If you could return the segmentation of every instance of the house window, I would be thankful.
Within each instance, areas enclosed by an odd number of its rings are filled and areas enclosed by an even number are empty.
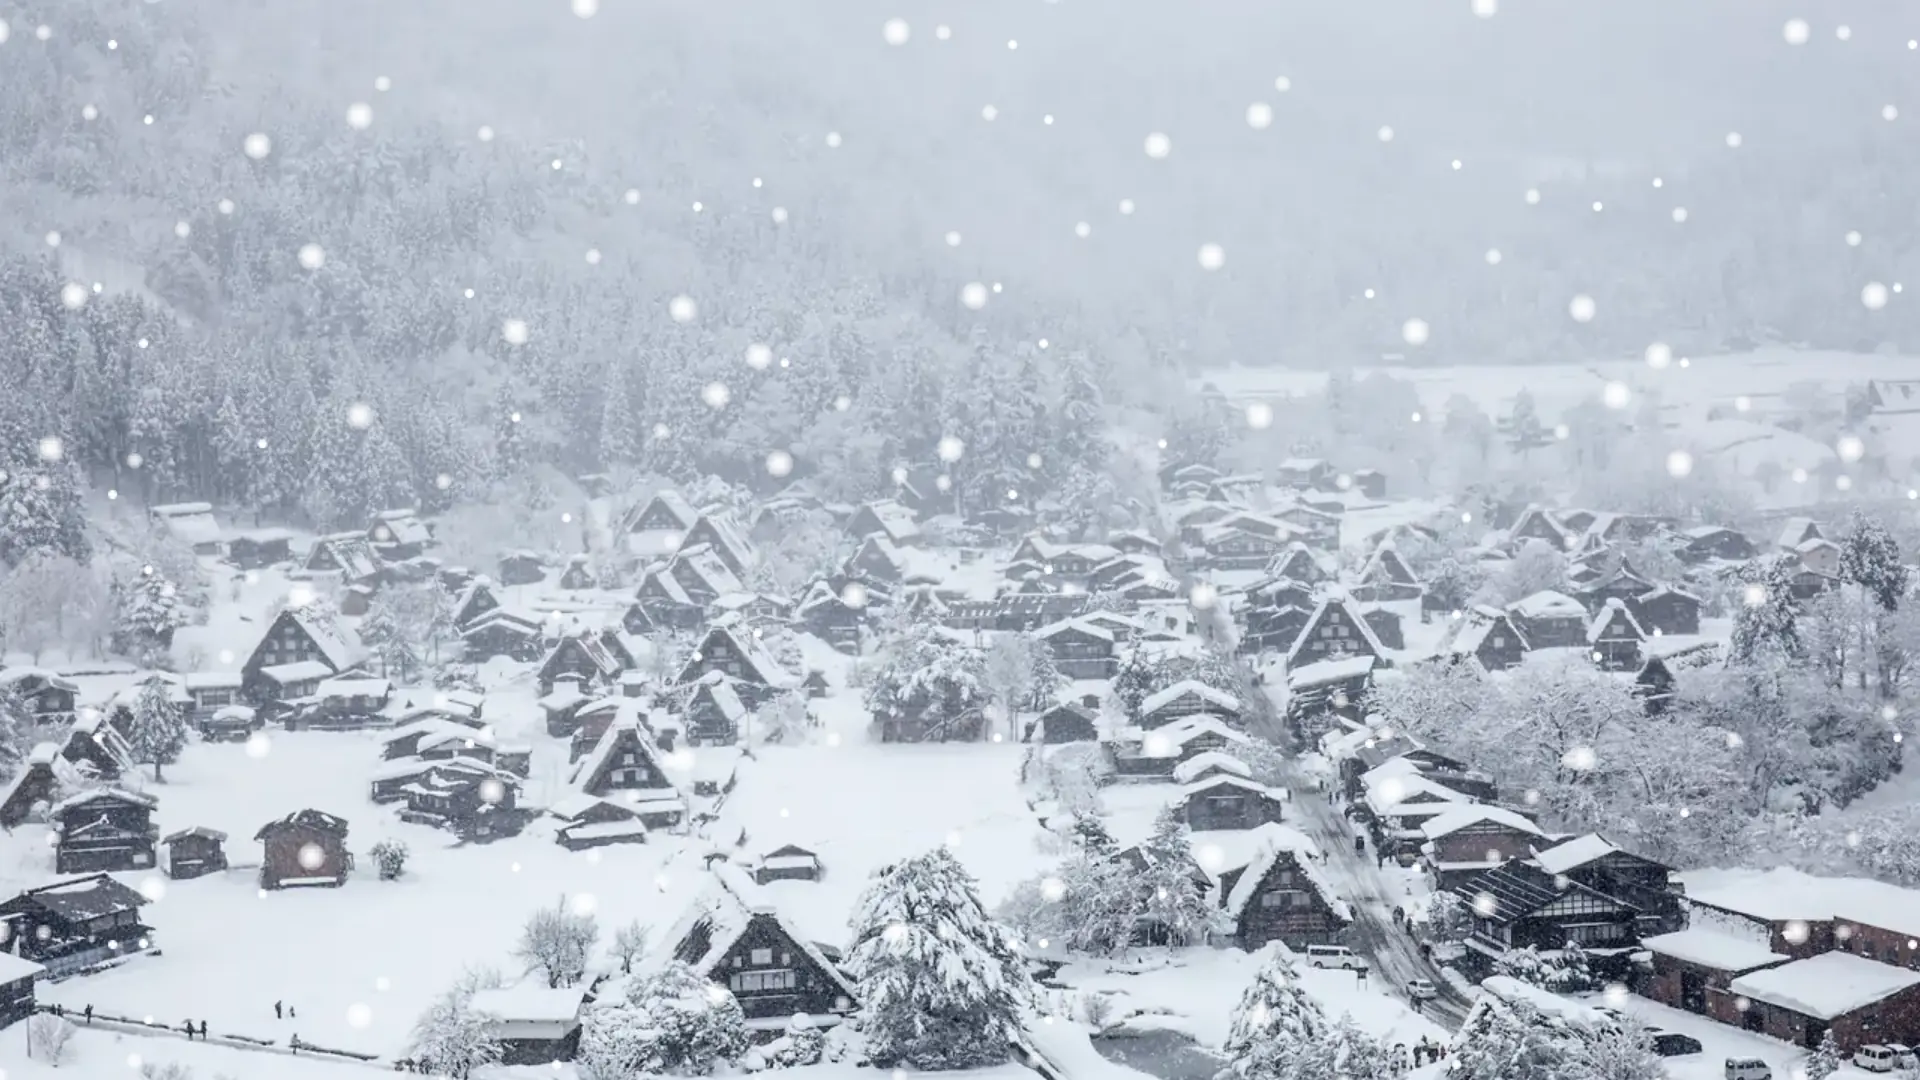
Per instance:
[[[1281,909],[1292,905],[1291,896],[1296,895],[1285,890],[1275,889],[1262,893],[1260,899],[1262,909]]]
[[[1504,636],[1496,634],[1492,636],[1491,641],[1494,648],[1503,648],[1506,643]]]
[[[759,948],[751,950],[750,959],[751,964],[758,967],[770,966],[773,962],[773,950],[769,948]]]
[[[1311,895],[1303,891],[1291,893],[1292,901],[1292,907],[1296,909],[1303,909],[1311,906]]]
[[[755,992],[788,991],[796,989],[798,984],[797,973],[791,969],[770,969],[757,971],[747,971],[729,976],[729,988],[735,992]]]

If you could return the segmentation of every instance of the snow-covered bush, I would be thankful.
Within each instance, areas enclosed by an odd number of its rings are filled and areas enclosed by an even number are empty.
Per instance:
[[[145,1062],[140,1065],[139,1073],[143,1080],[192,1080],[193,1073],[190,1067],[178,1062],[157,1063],[153,1062]]]
[[[537,910],[526,924],[513,956],[526,962],[530,969],[543,970],[550,987],[572,986],[585,973],[587,960],[598,937],[597,919],[590,912],[575,910],[563,895],[554,907]]]
[[[702,1075],[746,1052],[748,1045],[744,1014],[730,992],[683,964],[674,963],[630,985],[624,1000],[607,1003],[590,1010],[583,1019],[579,1060],[595,1080],[630,1080],[634,1077],[664,1073]]]
[[[28,1021],[27,1035],[30,1046],[30,1055],[57,1066],[64,1061],[67,1045],[76,1030],[74,1025],[64,1017],[48,1013],[35,1013]]]
[[[968,741],[980,739],[990,695],[985,682],[985,660],[980,650],[953,641],[937,623],[919,622],[908,625],[901,637],[891,643],[872,672],[864,694],[865,705],[894,741]]]
[[[374,860],[380,880],[394,880],[402,875],[409,855],[409,850],[403,842],[393,839],[383,839],[369,848],[369,854]]]
[[[1601,983],[1592,974],[1586,954],[1576,945],[1570,945],[1564,949],[1543,952],[1532,946],[1509,950],[1494,962],[1494,972],[1551,992],[1565,994],[1590,992],[1600,989]]]
[[[818,1064],[822,1060],[825,1043],[825,1034],[807,1014],[796,1014],[789,1022],[782,1035],[763,1049],[763,1060],[769,1068],[792,1068]]]
[[[410,1056],[436,1074],[460,1079],[468,1076],[473,1069],[499,1060],[504,1050],[492,1033],[492,1019],[471,1009],[472,989],[460,985],[437,999],[416,1022],[409,1045]]]

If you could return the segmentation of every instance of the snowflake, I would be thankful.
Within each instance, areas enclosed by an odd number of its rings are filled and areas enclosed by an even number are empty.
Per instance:
[[[623,200],[629,205],[637,205],[641,200],[641,194],[638,189],[629,188],[623,195]]]
[[[297,259],[302,268],[311,271],[320,269],[324,265],[326,257],[324,251],[320,245],[313,243],[309,243],[298,248]]]
[[[359,130],[364,130],[371,126],[373,119],[373,114],[370,105],[362,102],[351,103],[346,111],[346,121],[350,127]]]
[[[1496,249],[1488,249],[1484,256],[1485,260],[1488,265],[1497,265],[1502,262],[1503,256],[1500,250]]]
[[[1216,243],[1205,243],[1198,249],[1197,260],[1201,268],[1208,271],[1214,271],[1220,269],[1224,264],[1225,256],[1223,247]],[[1123,212],[1127,212],[1128,203],[1123,203]]]
[[[1217,602],[1218,594],[1216,587],[1206,582],[1195,583],[1189,594],[1190,605],[1195,609],[1204,610],[1211,608]]]
[[[750,343],[745,352],[745,361],[750,368],[757,371],[764,371],[770,364],[772,359],[771,348],[763,343]]]
[[[1584,294],[1575,296],[1569,303],[1569,314],[1575,321],[1583,323],[1592,321],[1597,312],[1597,306],[1591,297]]]
[[[476,134],[480,142],[491,142],[496,134],[491,126],[483,125],[478,130]]]
[[[782,450],[776,450],[769,453],[766,458],[765,465],[769,474],[774,477],[781,478],[790,474],[793,468],[794,462],[790,453]]]
[[[951,247],[955,247],[960,246],[962,239],[961,232],[951,230],[945,233],[944,240],[947,245]]]
[[[1272,407],[1260,401],[1247,406],[1245,413],[1247,422],[1250,427],[1257,430],[1267,429],[1271,424],[1273,419]]]
[[[1121,215],[1130,215],[1134,212],[1135,206],[1134,200],[1127,198],[1123,198],[1118,205],[1118,210]]]
[[[1473,14],[1482,19],[1493,18],[1498,12],[1498,0],[1472,0],[1471,7]]]
[[[980,310],[986,305],[988,298],[987,287],[978,282],[970,282],[960,290],[960,302],[966,307],[972,310]]]
[[[1274,86],[1277,91],[1283,93],[1289,92],[1292,87],[1292,82],[1289,76],[1282,75],[1277,77],[1274,81]]]
[[[99,111],[97,107],[90,103],[83,106],[81,113],[84,120],[91,121],[97,119],[99,115]]]
[[[903,19],[893,18],[886,21],[882,29],[883,40],[888,44],[894,46],[900,46],[906,44],[910,37],[910,27]]]
[[[243,141],[243,152],[250,158],[254,160],[263,160],[272,153],[272,140],[267,134],[255,132],[246,136]]]
[[[301,846],[297,852],[296,859],[301,868],[308,871],[316,871],[325,864],[326,856],[324,851],[318,844],[310,842]]]
[[[936,448],[937,454],[942,461],[950,463],[959,461],[965,451],[965,445],[964,441],[954,436],[949,435],[939,438]]]
[[[167,888],[165,879],[157,876],[148,876],[139,883],[139,892],[150,902],[159,902],[164,898]]]
[[[1383,143],[1389,143],[1395,138],[1395,130],[1390,126],[1383,125],[1377,130],[1376,135],[1379,141]]]
[[[598,265],[602,260],[602,253],[596,248],[589,248],[584,254],[584,261],[590,265]]]
[[[945,24],[941,24],[936,27],[935,34],[936,38],[943,41],[951,39],[951,28]]]
[[[683,294],[672,298],[668,305],[669,318],[678,323],[689,323],[696,318],[698,311],[697,303],[690,297]]]
[[[1076,236],[1082,239],[1089,237],[1091,232],[1091,225],[1087,222],[1081,221],[1076,223],[1073,230]]]
[[[572,0],[571,9],[573,14],[580,19],[590,19],[598,13],[599,7],[599,0]]]
[[[1738,132],[1729,132],[1725,138],[1725,142],[1728,147],[1737,149],[1743,145],[1743,136]]]
[[[1654,342],[1647,347],[1644,354],[1647,365],[1656,370],[1666,369],[1673,359],[1671,347],[1662,342]]]
[[[1067,886],[1060,878],[1051,876],[1042,880],[1040,888],[1042,898],[1049,902],[1058,902],[1064,898],[1067,892]]]
[[[1272,106],[1264,102],[1256,102],[1246,106],[1245,117],[1247,125],[1256,130],[1262,130],[1270,126],[1274,118],[1274,114]]]
[[[1430,338],[1430,327],[1424,320],[1417,318],[1410,318],[1403,324],[1402,331],[1403,340],[1410,345],[1417,346],[1425,344]]]
[[[1684,207],[1675,207],[1671,214],[1672,220],[1676,223],[1684,223],[1688,220],[1689,214],[1688,210]]]
[[[1667,455],[1666,464],[1667,470],[1672,477],[1681,478],[1690,474],[1693,468],[1694,462],[1692,455],[1684,450],[1674,450]]]
[[[503,322],[502,329],[502,337],[510,345],[525,345],[529,339],[530,335],[528,324],[522,319],[508,319]]]
[[[1867,284],[1861,291],[1861,303],[1870,310],[1879,310],[1885,307],[1889,298],[1889,289],[1883,284],[1876,281]]]
[[[1167,158],[1171,151],[1171,140],[1165,133],[1153,132],[1146,136],[1143,145],[1144,151],[1148,157],[1158,160]]]
[[[62,235],[57,231],[49,231],[45,236],[45,243],[50,247],[58,248],[62,241]]]
[[[1851,39],[1852,32],[1850,26],[1844,25],[1836,26],[1835,35],[1837,39],[1844,42]]]
[[[1843,238],[1845,243],[1849,246],[1858,247],[1862,241],[1863,237],[1858,231],[1848,231]]]
[[[371,427],[374,421],[374,412],[370,405],[356,402],[349,406],[346,417],[348,425],[357,429],[364,430]]]
[[[828,132],[825,138],[825,143],[828,148],[833,149],[839,148],[842,144],[842,136],[837,132]]]
[[[788,219],[788,212],[785,207],[775,206],[770,212],[771,220],[777,225],[786,223]]]
[[[1617,381],[1610,381],[1603,387],[1602,398],[1603,404],[1610,409],[1623,409],[1631,402],[1632,396],[1631,390],[1625,383]]]
[[[80,284],[71,282],[62,287],[60,294],[61,304],[71,310],[77,310],[85,306],[89,298],[88,290]]]
[[[1798,18],[1792,18],[1785,23],[1783,29],[1783,37],[1786,43],[1793,45],[1804,45],[1810,38],[1810,27],[1806,20]]]
[[[1864,456],[1865,450],[1863,441],[1857,436],[1848,434],[1843,436],[1837,441],[1836,450],[1842,460],[1850,463],[1859,461]]]
[[[62,440],[56,436],[47,436],[40,439],[37,445],[37,454],[42,461],[51,463],[60,461],[64,456],[64,446]]]
[[[392,81],[388,76],[382,75],[376,77],[373,81],[374,88],[379,92],[386,92],[390,90],[392,86]]]
[[[1525,201],[1530,205],[1538,205],[1541,201],[1541,193],[1536,189],[1528,189],[1524,194]]]
[[[346,1014],[346,1020],[350,1027],[361,1029],[369,1027],[372,1021],[372,1011],[366,1004],[356,1002],[348,1007]],[[584,0],[576,0],[576,6]]]
[[[998,114],[997,108],[990,103],[982,107],[981,114],[983,119],[990,122],[996,119]]]

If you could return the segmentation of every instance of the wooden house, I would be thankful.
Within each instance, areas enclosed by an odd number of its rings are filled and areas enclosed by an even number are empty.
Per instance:
[[[1249,737],[1210,715],[1189,715],[1174,719],[1163,727],[1134,735],[1123,735],[1107,745],[1117,776],[1124,780],[1138,782],[1169,780],[1180,763],[1210,751],[1228,750],[1252,744]]]
[[[1634,617],[1648,633],[1664,636],[1679,635],[1697,635],[1700,631],[1700,615],[1703,602],[1698,596],[1670,585],[1660,585],[1632,599],[1629,604]]]
[[[623,805],[652,829],[670,828],[685,823],[688,803],[678,786],[667,777],[654,744],[645,737],[636,721],[620,716],[607,729],[573,771],[570,784],[579,794]]]
[[[572,676],[584,688],[616,685],[621,672],[631,665],[631,657],[626,656],[616,637],[609,634],[597,634],[585,630],[562,637],[553,647],[538,669],[537,680],[542,695],[550,693],[563,676]]]
[[[100,788],[79,792],[49,807],[48,815],[55,837],[55,869],[58,874],[149,869],[155,867],[158,832],[151,818],[158,801],[152,797],[118,788]]]
[[[1636,910],[1626,902],[1548,872],[1526,859],[1509,859],[1496,868],[1473,875],[1453,890],[1472,915],[1473,926],[1467,941],[1469,965],[1485,969],[1509,951],[1529,947],[1545,951],[1560,949],[1573,942],[1588,950],[1633,947],[1639,940],[1635,927]]]
[[[1628,603],[1655,587],[1654,583],[1637,572],[1628,561],[1623,559],[1611,572],[1600,574],[1578,589],[1578,598],[1591,614],[1597,614],[1608,606],[1610,599]]]
[[[203,501],[152,506],[148,512],[149,522],[160,531],[191,549],[194,555],[220,555],[222,547],[222,531],[214,516],[212,505]]]
[[[226,561],[242,570],[255,570],[273,565],[292,562],[295,556],[291,546],[294,535],[291,530],[275,527],[268,527],[232,533],[226,542]]]
[[[672,564],[660,563],[650,567],[643,573],[634,595],[634,602],[646,615],[647,623],[654,628],[685,630],[697,628],[704,620],[707,600],[696,600],[675,576]]]
[[[544,628],[541,620],[529,613],[510,608],[496,608],[487,611],[462,627],[459,631],[465,656],[469,661],[480,662],[496,656],[505,656],[519,661],[532,663],[540,659],[544,645]]]
[[[10,691],[24,701],[36,725],[51,725],[71,722],[75,718],[77,685],[64,677],[45,669],[30,667],[0,668],[0,693]]]
[[[348,584],[364,584],[378,581],[382,572],[382,562],[363,533],[355,531],[330,535],[317,538],[302,561],[301,568],[309,574],[337,575],[342,582]]]
[[[517,812],[521,778],[503,770],[481,767],[466,758],[432,762],[429,767],[399,789],[406,805],[399,818],[404,821],[448,830],[466,840],[482,842],[517,833],[527,817]]]
[[[1040,714],[1029,727],[1026,734],[1026,741],[1048,744],[1093,741],[1098,737],[1096,717],[1093,713],[1076,703],[1064,702],[1052,706]]]
[[[1369,468],[1356,470],[1350,475],[1353,487],[1366,497],[1373,500],[1385,499],[1387,492],[1387,480],[1384,474],[1378,470]]]
[[[344,883],[354,864],[354,856],[345,848],[349,825],[344,819],[314,809],[303,809],[266,824],[257,831],[255,839],[263,844],[263,862],[260,873],[260,888],[267,889],[322,885],[336,887]]]
[[[1278,535],[1270,535],[1249,527],[1238,519],[1249,515],[1240,515],[1233,519],[1202,528],[1197,550],[1193,554],[1197,563],[1205,568],[1222,571],[1263,569],[1292,541],[1295,534],[1291,531]]]
[[[46,974],[45,967],[32,961],[23,959],[10,953],[0,952],[0,1030],[29,1018],[36,1010],[35,981]]]
[[[854,654],[858,653],[861,630],[866,620],[866,605],[854,607],[823,581],[816,581],[809,588],[796,611],[797,618],[807,630],[839,651]]]
[[[110,782],[135,769],[132,750],[125,737],[108,719],[107,714],[98,710],[84,709],[78,712],[59,753],[61,758],[84,775]]]
[[[1277,939],[1293,949],[1336,942],[1353,917],[1349,906],[1332,885],[1321,866],[1323,856],[1310,838],[1284,825],[1268,824],[1255,831],[1252,857],[1219,873],[1214,896],[1231,922],[1231,941],[1243,950],[1254,951]]]
[[[376,513],[367,532],[367,540],[383,560],[395,562],[416,558],[435,542],[432,525],[419,517],[414,509],[393,509]]]
[[[1107,545],[1124,555],[1136,555],[1147,556],[1157,559],[1163,556],[1163,545],[1160,539],[1142,530],[1123,530],[1110,535],[1106,541]]]
[[[896,546],[918,546],[922,541],[922,534],[913,513],[909,508],[894,500],[882,500],[865,504],[858,508],[847,522],[846,531],[849,537],[858,540],[874,535],[882,536]]]
[[[322,730],[343,731],[385,726],[390,721],[385,711],[392,697],[392,686],[388,679],[354,676],[325,678],[316,682],[302,700],[288,703],[281,713],[281,721],[288,730]]]
[[[1609,671],[1629,671],[1638,669],[1647,635],[1624,602],[1611,598],[1605,607],[1594,616],[1588,628],[1587,643],[1596,664]]]
[[[823,875],[823,866],[816,852],[791,844],[787,844],[771,850],[757,860],[753,866],[754,881],[761,885],[780,880],[819,881]]]
[[[1193,832],[1247,830],[1281,820],[1283,801],[1272,789],[1248,778],[1219,770],[1182,785],[1177,796],[1182,816]]]
[[[1327,660],[1363,656],[1384,659],[1383,647],[1364,618],[1346,595],[1335,590],[1323,596],[1317,603],[1286,652],[1286,664],[1291,668]]]
[[[661,942],[662,946],[643,963],[643,970],[655,970],[671,961],[683,963],[732,994],[744,1013],[750,1028],[783,1028],[795,1014],[807,1014],[817,1026],[833,1026],[857,1011],[857,990],[839,967],[835,952],[806,938],[781,914],[770,895],[738,868],[722,861],[713,867],[713,880]]]
[[[1357,585],[1350,591],[1355,599],[1371,603],[1410,600],[1420,598],[1425,588],[1390,541],[1384,541],[1373,553],[1359,571]]]
[[[33,747],[13,777],[0,786],[0,828],[12,829],[25,822],[36,813],[36,806],[42,812],[58,801],[59,793],[77,779],[70,764],[60,757],[58,743],[40,743]]]
[[[539,553],[528,550],[519,550],[503,556],[499,561],[497,569],[497,579],[502,585],[511,586],[538,584],[545,580],[546,558]]]
[[[1679,534],[1683,545],[1678,555],[1685,562],[1702,563],[1717,560],[1742,563],[1760,554],[1755,544],[1743,533],[1725,526],[1703,525],[1684,530]]]
[[[1377,640],[1384,648],[1398,650],[1405,649],[1404,620],[1399,612],[1385,606],[1368,606],[1361,609],[1362,618]]]
[[[1240,725],[1243,715],[1241,703],[1236,696],[1194,680],[1182,680],[1143,698],[1136,722],[1145,730],[1159,728],[1181,717],[1202,714],[1215,716],[1236,727]]]
[[[1810,518],[1802,516],[1785,518],[1775,544],[1780,551],[1793,554],[1803,545],[1810,541],[1826,539],[1826,535],[1820,526]]]
[[[719,671],[738,681],[737,690],[750,707],[755,707],[782,691],[795,688],[798,678],[782,668],[751,634],[737,633],[730,626],[716,626],[711,628],[677,675],[675,683],[682,686],[691,685],[709,672]]]
[[[574,591],[598,588],[598,581],[593,571],[589,556],[585,554],[576,554],[569,557],[567,564],[558,581],[558,587],[563,590]]]
[[[456,630],[463,630],[487,613],[500,608],[501,604],[495,593],[492,580],[485,576],[478,576],[468,582],[457,595],[452,616],[452,624]]]
[[[753,548],[731,517],[709,513],[702,515],[687,532],[682,542],[682,551],[700,545],[707,545],[719,560],[737,577],[744,577],[757,560]]]
[[[1529,506],[1521,512],[1508,531],[1509,540],[1516,545],[1529,540],[1537,540],[1547,544],[1560,553],[1570,551],[1577,539],[1577,535],[1562,524],[1552,512],[1537,506]]]
[[[166,850],[166,871],[169,877],[176,880],[184,880],[224,871],[229,867],[223,847],[228,835],[218,830],[197,826],[171,833],[162,840]]]
[[[512,987],[476,990],[467,1004],[474,1014],[485,1017],[485,1033],[500,1046],[500,1064],[510,1066],[556,1065],[573,1060],[578,1050],[583,1015],[592,996],[592,987],[584,982],[570,987],[550,987],[545,978],[530,974]]]
[[[1104,679],[1113,677],[1118,665],[1115,634],[1110,630],[1082,617],[1060,621],[1035,631],[1035,637],[1047,647],[1052,656],[1055,668],[1068,679]]]
[[[1324,489],[1332,483],[1336,470],[1330,462],[1319,458],[1289,458],[1280,462],[1275,471],[1276,482],[1281,486],[1301,490]]]
[[[275,617],[241,669],[242,691],[254,703],[286,700],[307,694],[321,679],[350,670],[366,660],[367,652],[354,632],[310,606],[284,608]]]
[[[1425,841],[1421,849],[1422,860],[1437,890],[1452,890],[1477,874],[1497,866],[1509,859],[1524,857],[1545,841],[1545,834],[1533,821],[1509,809],[1476,803],[1452,809],[1423,821],[1420,826]]]
[[[1584,605],[1560,592],[1545,590],[1530,595],[1508,606],[1506,610],[1533,649],[1585,647],[1591,618]]]
[[[49,977],[58,977],[141,951],[151,946],[153,930],[140,920],[140,910],[148,901],[142,894],[101,872],[28,890],[0,905],[0,923],[9,946],[4,954],[43,965]]]
[[[698,511],[677,491],[666,489],[656,493],[646,502],[636,507],[624,517],[620,527],[626,549],[631,554],[650,559],[670,555],[679,548],[681,541],[699,518]]]
[[[1364,716],[1364,703],[1373,685],[1373,673],[1380,662],[1371,656],[1356,655],[1302,665],[1287,671],[1287,722],[1301,734],[1328,714],[1357,720]]]
[[[1179,762],[1174,768],[1171,775],[1175,782],[1184,786],[1191,785],[1216,776],[1226,776],[1252,780],[1252,770],[1244,761],[1224,751],[1214,750],[1200,753]]]
[[[1457,661],[1475,660],[1487,671],[1501,671],[1516,666],[1523,661],[1530,646],[1511,615],[1497,608],[1481,605],[1466,613],[1459,621],[1443,653]]]
[[[1636,910],[1634,934],[1643,936],[1669,932],[1685,926],[1687,917],[1682,890],[1674,880],[1674,870],[1663,864],[1620,848],[1598,834],[1588,833],[1535,850],[1533,862],[1549,873],[1625,901]]]
[[[1655,656],[1646,658],[1635,677],[1633,689],[1634,695],[1642,701],[1645,712],[1650,716],[1662,714],[1671,703],[1676,681],[1671,668],[1663,657]]]
[[[189,700],[188,715],[189,721],[200,725],[223,709],[244,704],[244,679],[240,672],[196,672],[183,675],[182,684]]]
[[[1801,566],[1816,573],[1831,577],[1838,577],[1841,573],[1841,551],[1838,544],[1823,538],[1814,538],[1803,542],[1794,549],[1793,556]]]
[[[685,730],[689,744],[697,746],[731,746],[738,742],[750,716],[750,711],[737,689],[737,681],[722,671],[710,671],[694,682],[685,710]]]
[[[724,595],[746,591],[745,586],[709,544],[684,546],[667,564],[666,573],[673,578],[689,601],[703,609]]]

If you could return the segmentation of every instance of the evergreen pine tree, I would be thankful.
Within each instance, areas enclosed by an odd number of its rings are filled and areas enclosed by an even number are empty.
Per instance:
[[[1843,1056],[1834,1039],[1833,1032],[1829,1029],[1823,1033],[1819,1043],[1807,1058],[1804,1067],[1806,1080],[1822,1080],[1838,1071],[1843,1063]]]
[[[632,403],[625,366],[617,360],[607,365],[599,429],[600,465],[604,468],[636,462],[640,456],[640,448],[636,435],[636,418]]]
[[[153,666],[159,663],[171,647],[175,631],[187,622],[178,588],[154,566],[148,564],[132,580],[116,584],[118,611],[115,643],[118,650],[145,665]]]
[[[1325,1052],[1330,1026],[1320,1006],[1302,990],[1292,953],[1277,944],[1268,947],[1268,955],[1232,1014],[1229,1033],[1222,1049],[1230,1068],[1242,1080],[1321,1080],[1321,1074],[1310,1070],[1325,1065]]]
[[[1793,571],[1790,561],[1783,556],[1744,565],[1740,579],[1744,583],[1736,595],[1737,606],[1729,647],[1729,660],[1747,663],[1769,653],[1796,659],[1804,653],[1804,645],[1799,634],[1797,603],[1792,593]]]
[[[1088,810],[1082,810],[1073,814],[1072,829],[1075,842],[1083,851],[1098,857],[1109,858],[1117,852],[1117,844],[1098,814]]]
[[[1011,934],[988,918],[977,896],[974,880],[945,848],[880,869],[859,900],[853,920],[855,934],[847,965],[859,985],[862,1001],[857,1022],[873,1063],[883,1068],[901,1066],[928,1070],[982,1067],[1006,1061],[1031,1006],[1031,984]]]
[[[524,417],[508,385],[503,383],[496,395],[493,407],[494,417],[494,471],[496,478],[506,478],[517,474],[526,465],[526,445]]]
[[[1143,915],[1164,930],[1171,945],[1187,945],[1204,941],[1208,932],[1217,928],[1221,920],[1219,910],[1210,903],[1195,875],[1196,868],[1191,855],[1191,833],[1176,807],[1168,806],[1158,814],[1153,832],[1143,847],[1149,866],[1137,883],[1145,895]]]
[[[184,706],[173,700],[170,682],[157,676],[151,678],[143,685],[132,706],[128,738],[136,762],[153,765],[155,782],[163,782],[162,765],[175,761],[187,740],[187,725]]]
[[[1899,544],[1880,522],[1856,512],[1851,517],[1849,530],[1841,541],[1841,576],[1865,589],[1884,611],[1891,612],[1897,609],[1908,588],[1910,573],[1903,561]]]
[[[1573,1031],[1525,1002],[1508,1002],[1488,993],[1475,1004],[1452,1041],[1445,1074],[1452,1080],[1559,1080],[1571,1074],[1571,1060],[1579,1045]]]

